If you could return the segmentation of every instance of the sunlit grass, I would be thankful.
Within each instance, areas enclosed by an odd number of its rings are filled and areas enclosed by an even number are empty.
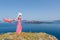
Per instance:
[[[57,40],[56,37],[53,36],[45,33],[40,32],[42,33],[37,33],[27,32],[23,32],[19,35],[15,35],[17,34],[14,32],[12,33],[0,34],[0,40]]]

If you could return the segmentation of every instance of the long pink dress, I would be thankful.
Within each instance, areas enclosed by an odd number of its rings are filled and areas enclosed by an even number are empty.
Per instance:
[[[19,18],[18,16],[18,21],[17,25],[16,34],[19,35],[22,31],[21,20],[20,16]]]

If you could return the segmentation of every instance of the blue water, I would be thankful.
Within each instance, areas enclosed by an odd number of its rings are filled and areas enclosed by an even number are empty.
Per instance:
[[[22,31],[25,32],[46,32],[46,33],[56,36],[59,40],[60,38],[60,24],[30,24],[22,23]],[[11,32],[15,32],[16,30],[17,23],[0,23],[0,33],[4,33]]]

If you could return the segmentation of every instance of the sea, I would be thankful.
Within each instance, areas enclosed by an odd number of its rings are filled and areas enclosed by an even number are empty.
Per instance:
[[[22,32],[44,32],[48,34],[52,35],[56,37],[60,40],[60,24],[53,24],[55,23],[49,24],[39,24],[27,23],[22,23],[24,22],[21,23],[22,27]],[[4,33],[15,32],[15,30],[16,32],[17,22],[9,23],[4,22],[0,22],[0,34]]]

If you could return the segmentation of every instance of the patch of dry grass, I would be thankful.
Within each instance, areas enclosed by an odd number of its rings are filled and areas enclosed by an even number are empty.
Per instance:
[[[15,32],[14,33],[10,33],[2,34],[0,36],[0,40],[58,40],[56,37],[45,33],[40,32],[42,33],[34,33],[30,32],[26,33],[28,32],[23,32],[19,35],[17,36]]]

